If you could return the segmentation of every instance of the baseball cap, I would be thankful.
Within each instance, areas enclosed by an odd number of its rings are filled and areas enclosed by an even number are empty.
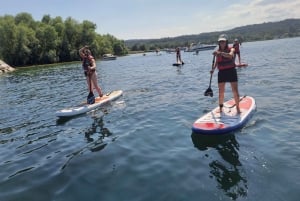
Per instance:
[[[221,34],[218,39],[218,41],[228,41],[228,36],[225,34]]]

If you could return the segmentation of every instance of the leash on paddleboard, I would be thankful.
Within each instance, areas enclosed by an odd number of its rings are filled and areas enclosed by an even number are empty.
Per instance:
[[[111,91],[107,93],[104,95],[108,96],[114,91]]]
[[[229,107],[224,105],[222,106],[227,108],[230,109],[236,106],[236,102],[235,104]],[[243,100],[247,95],[245,95],[239,99],[239,102]]]
[[[213,73],[211,73],[209,85],[208,89],[204,92],[204,96],[209,96],[213,97],[213,92],[211,88],[211,84]],[[215,56],[213,56],[212,65],[212,69],[213,69],[215,61]]]

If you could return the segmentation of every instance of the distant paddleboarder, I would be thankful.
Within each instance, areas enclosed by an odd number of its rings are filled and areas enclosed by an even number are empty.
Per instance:
[[[238,57],[239,65],[241,65],[240,49],[240,44],[238,39],[235,39],[233,45],[234,50],[235,48],[234,57],[234,62],[236,59],[236,54]]]
[[[181,55],[179,47],[177,47],[176,50],[176,58],[177,64],[184,64],[181,58]]]

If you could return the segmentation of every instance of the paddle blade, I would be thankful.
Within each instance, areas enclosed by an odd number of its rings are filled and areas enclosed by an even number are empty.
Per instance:
[[[213,97],[213,92],[211,88],[209,88],[204,92],[204,96],[208,96]]]
[[[94,92],[90,92],[87,97],[87,104],[94,104],[95,102],[95,97],[93,93]]]

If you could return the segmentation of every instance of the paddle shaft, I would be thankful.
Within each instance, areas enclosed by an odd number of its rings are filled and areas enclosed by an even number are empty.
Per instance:
[[[209,88],[211,88],[211,84],[213,73],[211,73],[209,85]],[[214,66],[215,60],[215,56],[213,56],[212,65],[212,71]]]
[[[89,86],[90,92],[92,92],[92,87],[91,84],[92,86],[91,79],[91,72],[89,70],[88,72]]]
[[[211,88],[212,75],[212,73],[210,77],[209,88]]]
[[[213,56],[212,65],[212,69],[213,71],[215,60],[215,56]],[[209,89],[211,86],[212,77],[213,73],[212,72],[210,78]]]

